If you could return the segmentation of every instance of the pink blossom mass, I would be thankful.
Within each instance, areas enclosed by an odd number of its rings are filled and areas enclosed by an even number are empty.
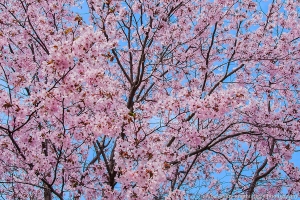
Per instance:
[[[273,196],[275,200],[277,195],[299,195],[300,187],[299,155],[300,147],[300,86],[300,1],[290,0],[257,1],[243,0],[83,0],[0,0],[0,198],[10,200],[87,200],[106,199],[167,200],[200,199],[205,195],[210,195],[212,199],[229,199],[237,195],[245,195],[245,199],[252,200],[256,194]]]

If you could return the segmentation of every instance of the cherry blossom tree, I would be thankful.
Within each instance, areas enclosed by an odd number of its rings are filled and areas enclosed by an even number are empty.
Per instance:
[[[299,1],[287,0],[272,0],[264,10],[263,2],[244,0],[239,1],[171,0],[89,0],[83,3],[89,7],[86,14],[78,14],[73,10],[83,2],[69,0],[0,0],[0,104],[1,110],[0,119],[0,195],[4,199],[170,199],[198,198],[202,195],[247,195],[248,199],[257,194],[276,195],[280,194],[297,195],[300,190],[300,170],[291,159],[300,147],[299,97],[300,39]]]

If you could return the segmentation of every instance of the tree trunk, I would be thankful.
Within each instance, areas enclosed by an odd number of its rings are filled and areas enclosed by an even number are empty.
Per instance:
[[[44,190],[44,200],[51,200],[52,198],[51,192],[47,185],[44,183],[43,185],[45,189]]]

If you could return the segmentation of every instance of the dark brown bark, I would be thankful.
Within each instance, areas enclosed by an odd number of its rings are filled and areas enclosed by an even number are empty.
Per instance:
[[[45,183],[43,183],[44,189],[45,187],[44,192],[44,200],[52,200],[52,196],[51,191]]]

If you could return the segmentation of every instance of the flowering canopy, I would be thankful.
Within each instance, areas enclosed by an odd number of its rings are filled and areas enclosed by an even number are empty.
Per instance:
[[[6,199],[180,199],[197,197],[202,194],[225,195],[247,194],[249,199],[255,194],[296,194],[300,189],[300,171],[290,160],[300,146],[299,100],[300,34],[299,1],[272,1],[267,9],[263,9],[261,3],[247,0],[237,1],[222,0],[213,2],[208,0],[124,0],[88,0],[88,19],[72,11],[78,2],[71,0],[1,0],[0,5],[0,112],[0,149],[0,194]],[[227,172],[226,178],[219,178]]]

